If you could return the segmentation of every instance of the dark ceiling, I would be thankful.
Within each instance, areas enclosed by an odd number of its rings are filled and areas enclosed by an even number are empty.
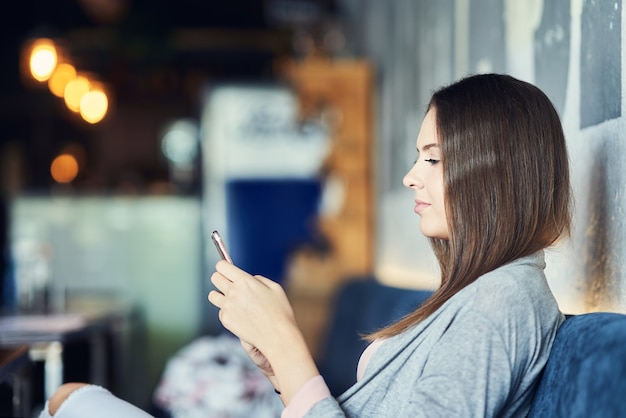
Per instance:
[[[28,40],[37,37],[51,37],[62,42],[78,70],[92,72],[108,86],[116,106],[125,107],[157,106],[175,108],[180,116],[193,116],[197,110],[198,92],[202,86],[215,80],[264,80],[274,78],[273,67],[277,58],[298,55],[294,34],[303,30],[314,31],[316,25],[335,14],[332,0],[22,0],[6,3],[0,18],[0,44],[2,55],[0,70],[0,152],[5,145],[18,139],[27,152],[25,162],[30,172],[25,188],[45,191],[52,186],[48,170],[49,161],[61,146],[57,143],[69,137],[97,148],[96,129],[69,119],[67,109],[42,86],[32,87],[20,74],[20,51]],[[90,159],[105,173],[110,162],[96,152]],[[142,164],[162,167],[162,161],[148,161],[149,155]]]
[[[206,77],[256,78],[270,75],[272,62],[278,55],[293,53],[292,36],[294,29],[311,25],[334,12],[331,1],[315,0],[78,0],[25,0],[12,3],[10,13],[3,13],[3,23],[0,28],[3,56],[1,87],[4,94],[21,89],[18,63],[20,48],[29,37],[46,36],[64,40],[75,63],[85,71],[93,71],[113,86],[119,95],[131,94],[137,87],[132,84],[140,77],[183,75],[203,73]]]

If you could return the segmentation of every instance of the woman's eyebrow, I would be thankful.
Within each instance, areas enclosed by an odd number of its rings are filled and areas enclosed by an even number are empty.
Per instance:
[[[430,148],[437,147],[438,149],[439,145],[438,143],[429,143],[431,144],[424,145],[422,148],[422,150],[423,152],[429,150]],[[418,153],[420,152],[419,148],[418,150],[417,149]]]

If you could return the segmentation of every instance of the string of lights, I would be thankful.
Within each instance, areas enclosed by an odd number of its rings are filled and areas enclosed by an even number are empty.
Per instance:
[[[29,74],[37,83],[46,83],[51,93],[64,100],[66,105],[69,110],[80,115],[85,122],[95,124],[103,120],[107,113],[109,105],[109,97],[103,83],[92,75],[77,70],[64,52],[61,44],[49,38],[40,38],[30,41],[23,50],[27,64]]]

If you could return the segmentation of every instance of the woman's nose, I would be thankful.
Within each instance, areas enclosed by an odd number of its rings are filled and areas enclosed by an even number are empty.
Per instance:
[[[405,175],[403,179],[403,185],[408,188],[414,188],[412,187],[421,188],[423,187],[423,183],[420,178],[420,177],[417,172],[416,167],[416,163]]]
[[[411,172],[407,172],[403,178],[403,184],[405,187],[410,188],[412,184],[412,182],[410,178],[409,177],[409,173]]]

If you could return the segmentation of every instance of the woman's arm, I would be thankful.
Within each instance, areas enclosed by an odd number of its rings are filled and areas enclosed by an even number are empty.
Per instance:
[[[288,404],[296,392],[308,381],[319,374],[318,370],[304,338],[296,323],[292,308],[283,289],[278,283],[261,276],[254,276],[225,261],[219,261],[216,265],[216,272],[210,277],[217,290],[211,291],[208,296],[209,301],[219,308],[219,319],[226,328],[250,346],[257,349],[268,363],[263,366],[263,360],[255,354],[252,358],[280,392],[283,403]]]

